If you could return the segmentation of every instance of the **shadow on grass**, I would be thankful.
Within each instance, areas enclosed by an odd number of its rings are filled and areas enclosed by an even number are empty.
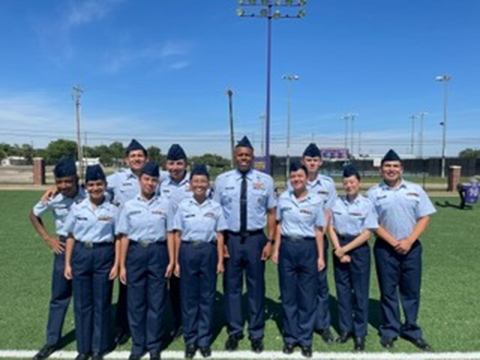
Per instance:
[[[471,205],[465,204],[463,208],[459,203],[459,205],[450,203],[449,201],[446,201],[443,203],[437,201],[436,203],[435,201],[435,205],[439,207],[445,208],[449,207],[450,208],[454,208],[460,210],[471,210],[473,209]]]
[[[379,300],[370,298],[369,301],[369,312],[368,321],[372,327],[373,327],[378,331],[380,327],[382,319],[381,316],[381,309],[380,302]]]

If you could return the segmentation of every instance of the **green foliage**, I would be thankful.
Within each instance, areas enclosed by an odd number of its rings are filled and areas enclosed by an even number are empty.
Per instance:
[[[53,141],[49,143],[46,149],[46,164],[52,165],[56,163],[62,156],[66,156],[70,155],[76,159],[77,157],[77,146],[75,141],[68,140],[64,139],[59,139]]]
[[[163,164],[166,160],[166,156],[162,154],[161,153],[161,149],[158,147],[153,145],[149,147],[148,146],[147,151],[149,160],[154,161],[160,164]]]
[[[230,166],[230,162],[229,160],[224,158],[219,155],[215,154],[206,153],[206,154],[199,156],[192,156],[189,161],[193,164],[198,164],[202,163],[215,168],[226,168]]]
[[[476,149],[468,148],[461,151],[460,151],[458,156],[461,158],[480,158],[480,149]]]

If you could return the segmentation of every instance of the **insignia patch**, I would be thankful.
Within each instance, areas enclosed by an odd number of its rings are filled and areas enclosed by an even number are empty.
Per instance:
[[[88,220],[87,217],[77,217],[77,220],[81,221],[85,221]]]
[[[381,196],[377,196],[376,199],[377,200],[379,200],[387,198],[387,196],[385,195]]]
[[[333,211],[334,214],[338,215],[342,215],[342,213],[338,211]]]
[[[329,194],[329,192],[325,190],[318,190],[317,194],[318,192],[318,194],[327,195]]]
[[[263,183],[259,181],[257,182],[255,182],[251,185],[253,185],[253,189],[263,189],[264,187],[264,183]]]
[[[352,216],[355,216],[358,217],[363,215],[361,213],[353,212],[348,213]]]
[[[123,183],[122,186],[132,186],[132,183]]]
[[[236,188],[233,186],[229,186],[231,187],[225,187],[225,190],[233,190]]]
[[[129,214],[132,215],[139,214],[142,212],[138,210],[137,211],[133,211]]]
[[[285,207],[280,209],[283,211],[289,211],[293,208],[289,207]]]

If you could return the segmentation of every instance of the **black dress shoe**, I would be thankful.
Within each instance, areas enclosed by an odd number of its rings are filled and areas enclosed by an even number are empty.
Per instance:
[[[253,352],[258,353],[259,353],[263,352],[264,348],[263,340],[262,338],[259,338],[255,339],[251,339],[251,348]]]
[[[150,360],[161,360],[161,357],[159,352],[150,352]]]
[[[178,338],[179,337],[183,334],[183,330],[182,326],[175,326],[170,332],[170,337],[174,339]]]
[[[99,353],[93,353],[92,358],[92,360],[103,360],[103,355]]]
[[[43,346],[33,358],[33,360],[42,360],[47,358],[56,350],[56,346],[54,345],[49,345],[47,344]]]
[[[380,338],[380,342],[381,346],[387,349],[392,349],[394,344],[395,338],[387,337],[383,336]]]
[[[347,342],[352,335],[351,333],[346,332],[342,332],[339,336],[335,341],[338,343],[343,343]]]
[[[285,343],[283,347],[283,353],[288,355],[293,353],[294,352],[295,344],[291,343]]]
[[[88,354],[80,353],[76,356],[75,360],[88,360],[90,357],[90,355]]]
[[[206,358],[210,357],[212,353],[211,350],[210,346],[206,346],[204,347],[200,347],[199,350],[201,354],[204,358]]]
[[[225,350],[229,351],[233,351],[237,349],[238,348],[238,344],[241,339],[243,339],[243,334],[237,334],[235,335],[229,335],[229,336],[225,344]]]
[[[334,340],[334,338],[329,328],[321,330],[318,330],[318,334],[321,336],[322,340],[326,343],[332,343]]]
[[[301,353],[304,357],[311,358],[312,356],[312,347],[310,346],[302,346],[301,349]]]
[[[410,342],[418,348],[424,351],[431,351],[431,347],[428,342],[427,342],[422,338],[415,338],[415,339],[407,337],[404,337],[406,340]]]
[[[141,359],[143,356],[143,354],[130,354],[129,358],[127,359],[130,360],[141,360]]]
[[[186,346],[185,351],[185,358],[190,359],[192,359],[195,355],[197,350],[197,346],[194,344],[190,344]]]
[[[354,337],[354,351],[364,351],[365,349],[365,338],[363,337]]]
[[[126,331],[120,330],[115,337],[114,342],[119,345],[124,345],[128,341],[130,336],[128,332]]]

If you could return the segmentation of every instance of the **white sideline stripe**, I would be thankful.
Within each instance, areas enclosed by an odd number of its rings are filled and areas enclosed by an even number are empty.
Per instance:
[[[429,353],[387,353],[383,352],[361,353],[337,352],[314,352],[311,359],[332,360],[480,360],[480,352],[441,352],[437,353],[433,352]],[[257,354],[250,351],[237,351],[233,352],[219,351],[212,351],[211,359],[287,359],[291,360],[296,359],[306,360],[298,351],[291,355],[287,355],[280,351],[265,351],[261,354]],[[36,353],[36,351],[22,350],[0,350],[0,358],[32,358]],[[53,359],[73,359],[77,356],[77,352],[73,351],[57,351],[49,357]],[[162,359],[184,359],[184,351],[165,351],[161,353]],[[105,356],[105,359],[128,359],[130,352],[126,351],[114,351]],[[201,355],[197,354],[195,359],[202,359]],[[143,359],[149,359],[147,354]]]

